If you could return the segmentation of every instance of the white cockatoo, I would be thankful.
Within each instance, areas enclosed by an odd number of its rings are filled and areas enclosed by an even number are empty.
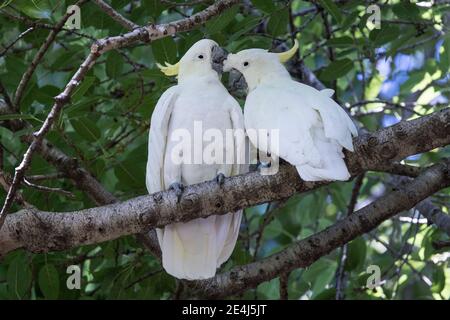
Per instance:
[[[240,106],[221,83],[219,73],[216,69],[223,62],[216,60],[222,50],[213,40],[203,39],[194,44],[175,65],[158,66],[166,76],[177,76],[178,84],[167,89],[160,98],[152,114],[149,136],[146,178],[146,185],[149,193],[169,189],[176,190],[179,202],[185,185],[194,184],[214,179],[221,184],[224,177],[243,173],[245,166],[234,163],[216,161],[212,164],[203,162],[202,154],[208,144],[195,139],[194,126],[200,124],[205,133],[210,129],[225,136],[225,130],[241,130],[242,136],[236,135],[222,147],[223,154],[241,152],[245,148],[243,115]],[[180,279],[206,279],[214,276],[217,268],[230,257],[236,243],[241,222],[242,210],[221,215],[214,215],[185,222],[171,224],[157,230],[158,239],[162,252],[162,263],[165,270],[170,274]],[[190,135],[189,139],[177,141],[183,132]],[[199,155],[201,162],[190,161],[187,155],[192,151],[191,158],[196,160]],[[183,156],[183,162],[174,161],[174,155]]]
[[[348,115],[331,97],[335,91],[329,89],[319,90],[293,80],[283,64],[293,56],[299,47],[295,40],[294,48],[282,53],[271,53],[262,49],[250,49],[241,51],[235,54],[229,54],[224,63],[224,71],[238,70],[244,76],[248,86],[248,92],[244,109],[244,119],[246,130],[267,130],[268,135],[278,129],[279,140],[277,148],[270,148],[268,143],[260,143],[256,135],[249,135],[250,142],[262,152],[272,153],[295,166],[301,178],[306,181],[333,180],[348,180],[350,176],[344,160],[343,147],[353,152],[352,136],[357,136],[357,129]]]

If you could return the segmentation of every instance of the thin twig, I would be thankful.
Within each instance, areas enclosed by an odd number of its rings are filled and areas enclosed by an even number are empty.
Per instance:
[[[4,56],[8,50],[14,46],[17,42],[27,34],[36,29],[33,27],[31,27],[29,28],[20,34],[19,33],[18,37],[7,46],[5,48],[0,54],[0,57]]]
[[[183,6],[194,6],[200,4],[208,4],[212,2],[213,1],[207,0],[200,0],[188,1],[180,3],[166,0],[161,0],[161,3],[168,5],[172,7]]]
[[[45,192],[50,193],[58,193],[71,198],[75,198],[75,195],[71,192],[64,190],[60,188],[55,188],[39,185],[33,183],[28,180],[29,179],[24,178],[23,181],[26,186]]]
[[[164,270],[160,269],[158,270],[149,272],[146,274],[140,277],[125,287],[124,289],[128,289],[135,285],[136,284],[146,279],[162,272]]]
[[[46,180],[51,180],[65,178],[66,176],[67,175],[61,172],[56,172],[58,173],[54,173],[45,175],[35,175],[27,176],[26,179],[32,182],[36,182]]]
[[[12,110],[13,106],[13,104],[10,97],[9,96],[4,86],[0,80],[0,94],[2,94],[4,98],[4,100],[7,106]]]
[[[3,171],[0,170],[0,184],[2,188],[6,191],[8,191],[10,187],[10,184],[6,175]],[[16,199],[19,204],[27,208],[31,208],[32,206],[32,205],[26,202],[23,197],[22,193],[18,192],[16,196]]]
[[[444,249],[442,248],[450,247],[450,240],[445,240],[447,241],[433,241],[432,244],[433,248],[437,250]]]
[[[104,12],[108,15],[114,20],[120,24],[128,30],[132,30],[139,27],[138,25],[124,17],[108,4],[105,2],[101,0],[94,0],[94,1],[102,10]]]

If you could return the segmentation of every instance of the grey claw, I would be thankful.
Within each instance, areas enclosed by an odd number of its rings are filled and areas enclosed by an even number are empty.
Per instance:
[[[225,180],[225,177],[223,173],[219,173],[216,177],[215,179],[219,186],[222,186]]]
[[[176,182],[177,183],[174,183],[169,186],[169,190],[175,191],[175,193],[177,197],[177,202],[179,203],[181,199],[183,193],[184,187],[184,185]]]
[[[260,162],[258,165],[258,171],[262,171],[260,170],[264,168],[269,168],[271,167],[271,163],[270,162],[266,163],[264,162]]]

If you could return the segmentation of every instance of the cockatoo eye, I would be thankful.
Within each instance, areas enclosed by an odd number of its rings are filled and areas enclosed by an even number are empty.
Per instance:
[[[243,66],[247,67],[249,64],[249,62],[245,61],[243,64]]]
[[[203,55],[199,55],[198,57],[199,59],[203,59],[205,57]]]

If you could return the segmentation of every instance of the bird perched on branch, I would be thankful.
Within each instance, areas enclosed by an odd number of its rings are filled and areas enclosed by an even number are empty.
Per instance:
[[[307,181],[332,180],[348,180],[350,175],[343,159],[344,155],[342,148],[353,151],[352,136],[357,136],[357,129],[348,115],[331,97],[335,91],[328,89],[320,91],[307,85],[292,80],[283,63],[289,60],[298,49],[298,43],[296,39],[293,48],[283,53],[272,53],[262,49],[247,49],[234,54],[229,54],[224,63],[224,71],[238,70],[244,76],[248,86],[248,93],[245,104],[244,115],[246,131],[266,129],[269,135],[276,130],[279,137],[276,148],[266,143],[262,143],[258,136],[248,134],[250,141],[256,148],[280,157],[295,166],[301,178]]]
[[[222,159],[230,155],[235,158],[241,156],[245,147],[243,114],[238,102],[230,95],[220,81],[222,62],[225,56],[221,48],[213,40],[203,39],[194,44],[175,65],[158,66],[166,76],[177,76],[178,84],[167,89],[160,98],[152,115],[149,135],[146,185],[149,193],[170,189],[175,191],[179,202],[183,191],[183,185],[193,184],[215,179],[219,185],[223,183],[224,177],[243,173],[245,166],[235,161],[230,162],[222,161],[217,156],[216,161],[207,161],[203,158],[208,147],[202,140],[202,135],[199,141],[194,132],[199,125],[205,133],[209,130],[225,137],[227,130],[240,130],[242,134],[233,135],[232,139],[214,149],[215,156],[219,153],[223,153]],[[157,229],[158,240],[161,247],[163,268],[170,274],[181,279],[204,279],[214,276],[217,268],[230,257],[236,243],[242,215],[242,210],[219,216],[215,215],[186,222],[170,224],[161,229]]]

